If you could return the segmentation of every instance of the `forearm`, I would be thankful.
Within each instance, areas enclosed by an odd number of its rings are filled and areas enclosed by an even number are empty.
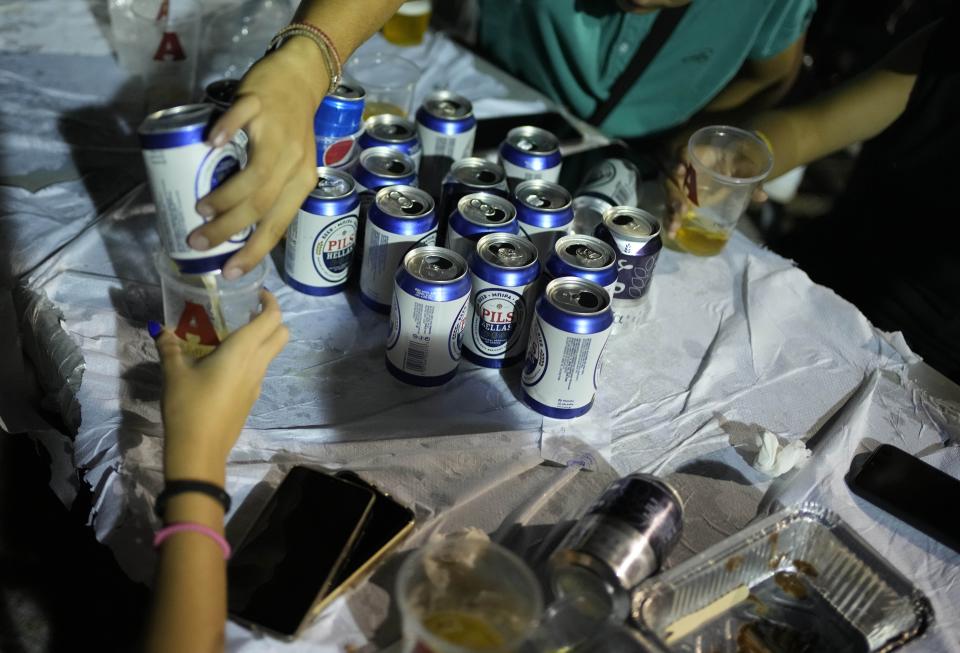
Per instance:
[[[156,585],[147,639],[147,653],[173,653],[183,651],[214,652],[223,651],[226,614],[226,564],[220,547],[208,535],[192,532],[181,532],[170,537],[161,545]],[[221,506],[208,496],[196,493],[186,493],[172,497],[167,506],[166,523],[193,522],[205,525],[222,535],[224,515]]]
[[[750,126],[763,132],[771,140],[776,161],[769,177],[773,178],[797,166],[809,163],[852,144],[873,138],[887,128],[904,110],[916,76],[881,69],[868,72],[832,93],[813,101],[787,109],[763,112],[748,122]]]
[[[404,0],[302,0],[295,16],[295,20],[307,21],[325,30],[341,55],[345,59],[375,32],[396,12]]]

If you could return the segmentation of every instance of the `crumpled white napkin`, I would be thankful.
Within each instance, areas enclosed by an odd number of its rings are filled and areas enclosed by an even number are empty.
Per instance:
[[[795,468],[802,467],[811,456],[811,452],[802,440],[794,440],[782,446],[776,434],[766,430],[761,434],[756,436],[756,443],[759,448],[759,452],[753,464],[754,468],[762,473],[771,477],[778,477]]]

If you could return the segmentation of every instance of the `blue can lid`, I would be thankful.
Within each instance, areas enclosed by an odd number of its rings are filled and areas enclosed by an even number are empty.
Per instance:
[[[364,108],[365,91],[358,85],[349,81],[344,81],[335,88],[334,92],[324,97],[315,115],[314,122],[315,135],[323,136],[346,136],[354,134],[360,130]]]
[[[537,304],[537,311],[546,322],[566,332],[586,335],[604,331],[612,325],[613,319],[609,295],[605,289],[594,283],[578,277],[562,277],[549,282]]]

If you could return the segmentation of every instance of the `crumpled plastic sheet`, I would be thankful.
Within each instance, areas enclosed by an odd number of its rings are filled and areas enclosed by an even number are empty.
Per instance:
[[[957,407],[933,401],[905,375],[914,357],[899,336],[878,333],[855,308],[784,260],[736,235],[722,255],[704,259],[663,251],[649,295],[639,303],[615,302],[616,325],[607,348],[597,403],[589,416],[569,422],[542,419],[518,402],[518,370],[492,371],[464,363],[456,380],[441,389],[410,388],[393,380],[382,368],[386,318],[369,312],[358,303],[355,289],[330,298],[305,297],[284,286],[272,265],[265,285],[277,293],[292,335],[290,345],[271,367],[260,398],[228,464],[228,489],[236,498],[227,533],[235,543],[291,464],[352,468],[415,508],[420,528],[406,546],[413,546],[431,534],[470,525],[494,532],[532,497],[542,495],[564,474],[562,465],[586,451],[596,454],[597,464],[551,495],[549,502],[508,543],[538,562],[580,510],[616,475],[638,470],[664,475],[679,489],[687,507],[684,536],[669,562],[676,563],[735,531],[776,503],[816,497],[841,514],[930,594],[939,618],[933,634],[909,650],[956,651],[957,556],[849,495],[841,480],[861,440],[896,443],[911,451],[931,453],[958,433]],[[71,62],[39,54],[0,60],[0,88],[21,94],[3,106],[0,150],[4,179],[28,172],[52,171],[49,187],[38,192],[0,186],[4,243],[16,243],[12,259],[21,282],[17,297],[24,342],[38,361],[41,379],[76,434],[31,429],[54,456],[54,487],[67,488],[74,468],[95,495],[90,523],[133,579],[148,580],[154,567],[149,535],[156,524],[150,508],[162,482],[158,363],[144,323],[161,315],[160,292],[148,253],[158,246],[153,208],[138,165],[132,165],[126,87],[111,61],[89,56]],[[258,638],[232,623],[227,632],[229,650],[340,650],[338,645],[374,641],[379,647],[397,638],[397,621],[389,600],[396,560],[330,610],[295,644]],[[519,97],[501,79],[484,78],[482,61],[469,67],[449,40],[438,38],[405,55],[429,57],[431,71],[417,88],[418,97],[445,83],[479,101],[477,89]],[[806,467],[773,482],[750,467],[750,443],[761,428],[787,439],[804,438],[814,453]],[[478,101],[478,115],[538,110],[537,103]],[[88,183],[99,169],[105,181],[82,188],[70,179],[68,152],[90,152],[76,165]],[[60,112],[91,129],[60,132]],[[958,462],[948,450],[937,463],[956,475]],[[72,112],[111,97],[107,112]],[[37,149],[16,134],[32,132],[45,137]],[[22,106],[38,108],[34,122],[17,117]],[[121,152],[96,149],[115,136]]]

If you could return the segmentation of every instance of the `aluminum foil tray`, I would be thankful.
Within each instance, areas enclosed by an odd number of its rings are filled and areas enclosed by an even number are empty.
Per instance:
[[[927,598],[833,513],[815,504],[803,504],[766,518],[636,588],[632,598],[632,617],[641,630],[658,639],[664,651],[698,653],[758,653],[766,651],[781,653],[859,653],[892,651],[922,634],[933,621],[933,611]]]

